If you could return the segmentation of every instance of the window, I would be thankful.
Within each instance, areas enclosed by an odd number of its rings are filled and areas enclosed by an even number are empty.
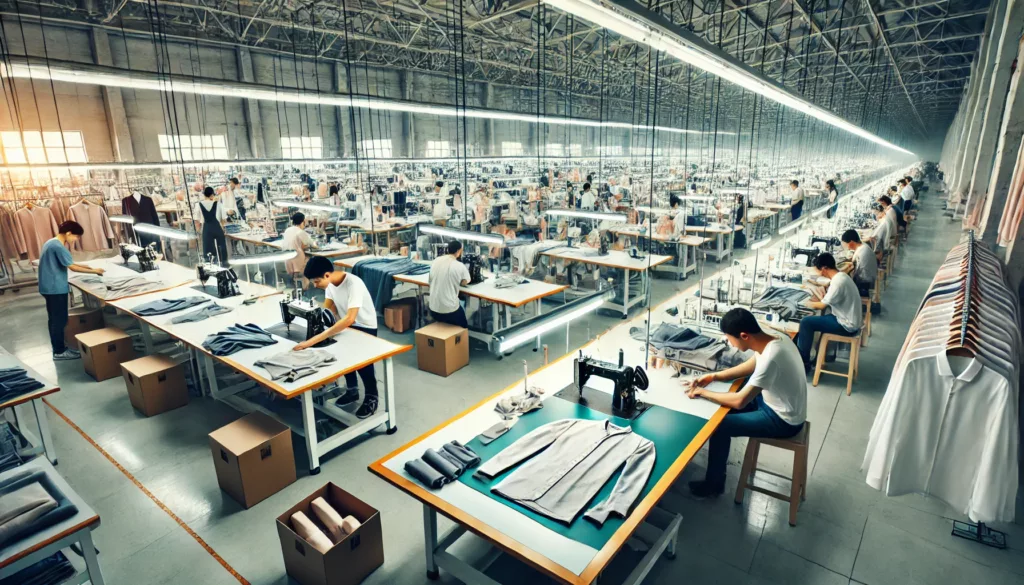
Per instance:
[[[166,135],[160,134],[158,138],[162,160],[168,161],[225,160],[229,158],[225,135]]]
[[[554,157],[559,157],[564,156],[564,148],[563,144],[557,143],[550,143],[545,146],[545,151],[547,156]]]
[[[0,145],[2,145],[4,161],[8,164],[82,163],[87,162],[83,139],[81,132],[41,132],[35,131],[15,132],[0,132]]]
[[[322,141],[322,137],[281,137],[282,158],[291,159],[317,159],[322,158],[323,154]]]
[[[569,148],[569,156],[582,156],[583,153],[582,144],[571,144]]]
[[[502,152],[502,156],[523,156],[523,145],[519,142],[502,142],[501,147]]]
[[[391,139],[372,139],[372,140],[362,140],[362,148],[366,157],[371,158],[383,158],[385,159],[393,157],[392,150],[392,143]]]
[[[424,156],[438,158],[451,156],[450,141],[427,141],[426,152]]]
[[[623,151],[622,145],[614,145],[612,146],[598,146],[597,151],[598,155],[603,156],[609,156],[622,155]]]

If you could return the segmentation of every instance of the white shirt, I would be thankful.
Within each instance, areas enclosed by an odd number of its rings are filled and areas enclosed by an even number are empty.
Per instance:
[[[359,308],[354,325],[365,328],[372,329],[377,329],[377,316],[373,300],[364,282],[358,277],[349,272],[339,287],[329,283],[324,296],[334,302],[338,316],[343,317],[352,308]]]
[[[308,232],[298,226],[292,225],[284,231],[281,243],[283,249],[302,251],[301,245],[309,246],[313,246],[315,242]]]
[[[232,211],[237,215],[238,213],[237,203],[235,198],[236,196],[236,191],[229,188],[220,194],[221,207],[223,207],[226,214]],[[241,196],[241,192],[237,192],[237,193]]]
[[[777,339],[767,344],[763,352],[755,355],[756,364],[754,372],[746,383],[751,386],[759,387],[765,403],[786,422],[792,425],[802,424],[806,420],[807,402],[807,384],[803,361],[795,344],[787,339]]]
[[[219,204],[220,202],[213,200],[203,199],[203,200],[196,202],[193,208],[193,219],[201,223],[204,223],[204,217],[200,208],[200,204],[208,213],[216,202],[217,204],[216,216],[219,221],[226,221],[227,217],[226,212],[223,205]]]
[[[581,197],[581,209],[593,210],[596,202],[596,197],[592,189],[588,191],[584,191]]]
[[[459,291],[462,281],[470,281],[470,274],[465,264],[450,254],[446,254],[432,261],[428,279],[430,287],[428,306],[431,311],[443,314],[454,312],[460,307],[459,298]]]
[[[885,210],[885,220],[890,223],[890,234],[896,233],[898,225],[896,210],[892,205]]]
[[[804,201],[805,196],[805,192],[803,187],[797,187],[792,193],[792,200],[793,204]]]
[[[674,234],[678,235],[686,232],[686,212],[681,208],[677,210],[677,211],[673,221]]]
[[[862,304],[857,286],[849,275],[839,271],[832,279],[827,292],[822,302],[830,307],[839,324],[851,332],[858,331],[862,325]]]
[[[860,245],[854,253],[853,258],[853,262],[855,267],[852,275],[855,281],[866,284],[873,284],[877,277],[878,268],[876,256],[870,246],[864,245]]]
[[[911,184],[907,184],[904,188],[901,193],[902,198],[905,200],[912,201],[916,195],[915,191]]]
[[[875,250],[889,249],[889,243],[891,236],[890,222],[884,217],[883,219],[879,220],[871,236],[875,241]]]

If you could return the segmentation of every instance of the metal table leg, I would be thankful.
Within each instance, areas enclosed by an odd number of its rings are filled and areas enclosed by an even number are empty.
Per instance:
[[[40,434],[40,439],[46,458],[55,466],[58,461],[46,416],[45,408],[41,399],[31,401],[32,406]]]
[[[543,300],[539,299],[534,302],[536,307],[535,314],[536,316],[540,316],[542,313],[542,301]],[[540,334],[535,338],[535,346],[533,351],[539,351],[542,343]]]
[[[384,380],[384,405],[387,415],[387,419],[385,423],[386,429],[386,433],[390,435],[398,431],[396,414],[397,404],[395,397],[395,378],[392,358],[388,358],[383,361],[385,379]]]
[[[629,306],[629,285],[630,275],[628,270],[623,269],[624,280],[624,284],[623,305],[622,319],[626,319],[628,315]]]
[[[315,418],[313,400],[313,391],[301,393],[301,406],[305,438],[309,463],[310,475],[315,475],[320,473],[319,456]]]
[[[153,354],[153,343],[151,331],[147,323],[141,320],[138,321],[140,328],[141,332],[147,354]]]
[[[86,565],[86,569],[89,579],[91,585],[104,585],[102,573],[96,551],[91,536],[91,530],[81,530],[79,541]]]
[[[437,545],[437,516],[434,509],[424,504],[423,507],[423,514],[425,549],[427,575],[428,579],[435,580],[439,578],[439,571],[434,558],[434,552]]]

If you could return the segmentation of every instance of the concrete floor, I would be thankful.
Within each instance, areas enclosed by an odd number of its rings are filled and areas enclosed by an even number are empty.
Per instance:
[[[524,359],[532,370],[541,364],[541,355],[524,349],[499,362],[475,344],[470,366],[445,379],[418,371],[413,351],[396,358],[399,432],[392,436],[376,433],[324,459],[319,477],[301,476],[296,483],[247,512],[218,489],[206,435],[241,414],[212,400],[194,399],[188,407],[148,419],[131,410],[120,378],[97,384],[84,374],[78,362],[53,363],[50,359],[42,299],[32,290],[0,296],[0,344],[57,381],[63,389],[49,401],[71,424],[52,412],[50,419],[60,460],[58,469],[101,516],[102,524],[95,537],[108,584],[228,584],[240,582],[216,558],[253,584],[287,583],[274,521],[277,515],[326,481],[333,481],[382,511],[386,562],[365,583],[403,585],[425,583],[420,505],[370,474],[365,466],[448,418],[521,378]],[[654,584],[756,584],[1024,583],[1024,521],[1005,527],[1011,549],[998,551],[950,536],[951,519],[961,517],[942,503],[922,496],[887,498],[865,484],[859,469],[871,424],[914,311],[930,279],[960,232],[928,201],[885,298],[883,315],[874,321],[874,334],[861,356],[861,376],[849,398],[837,377],[810,389],[809,413],[813,426],[809,491],[796,528],[788,526],[786,505],[758,494],[748,495],[743,506],[733,505],[731,497],[699,502],[689,498],[685,483],[704,474],[704,453],[700,454],[661,505],[684,515],[678,559],[660,562],[646,582]],[[564,331],[546,338],[553,359],[622,321],[614,316],[596,315],[574,323],[567,346]],[[492,567],[492,575],[505,583],[542,582],[515,562],[502,560]],[[687,281],[656,280],[654,305],[695,282],[693,276]],[[728,484],[734,487],[745,442],[734,441]],[[762,453],[762,463],[785,472],[790,468],[784,454]],[[390,339],[412,343],[412,334],[384,333]],[[456,582],[449,574],[441,582]]]

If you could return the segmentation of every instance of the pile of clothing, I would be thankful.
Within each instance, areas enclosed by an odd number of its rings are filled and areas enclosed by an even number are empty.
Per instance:
[[[811,296],[808,292],[800,289],[785,287],[770,287],[761,297],[754,302],[753,309],[764,311],[771,311],[776,313],[785,320],[793,320],[811,314],[812,310],[801,304]]]
[[[203,304],[211,300],[207,297],[202,297],[194,296],[175,299],[159,299],[138,305],[131,309],[134,313],[140,316],[154,316],[166,314],[179,311]]]
[[[8,368],[0,368],[0,402],[4,402],[20,396],[43,388],[44,384],[28,375],[24,369],[17,367],[12,367]]]
[[[56,486],[45,470],[17,472],[0,482],[0,547],[30,536],[74,516],[79,511]]]
[[[374,300],[375,308],[378,313],[383,313],[386,306],[391,302],[394,288],[396,284],[394,276],[403,274],[412,275],[429,273],[430,265],[415,262],[407,258],[385,258],[364,260],[355,264],[351,271],[355,275],[364,281]]]
[[[23,569],[16,573],[0,580],[0,585],[60,585],[78,573],[62,551],[57,553]]]
[[[723,341],[707,336],[684,326],[663,322],[651,333],[650,340],[646,339],[646,332],[643,328],[635,327],[630,329],[630,336],[634,339],[648,342],[653,353],[658,356],[678,363],[685,367],[706,371],[713,371],[718,368],[720,355],[728,349],[727,344]]]
[[[480,464],[481,458],[470,448],[454,440],[442,446],[440,450],[427,449],[421,458],[413,459],[406,462],[404,468],[413,477],[431,489],[439,489],[445,485],[454,481],[468,469],[475,467]]]
[[[482,443],[486,445],[504,434],[516,424],[521,415],[543,408],[542,390],[538,388],[531,388],[522,394],[503,397],[496,403],[495,410],[501,416],[502,420],[484,431],[478,437]]]
[[[233,308],[223,306],[214,302],[189,313],[177,316],[171,319],[172,324],[192,323],[206,320],[211,317],[231,312]]]
[[[268,371],[272,380],[276,381],[281,380],[290,383],[298,379],[315,374],[322,368],[328,364],[336,361],[335,356],[323,350],[315,349],[308,349],[300,351],[285,351],[257,361],[254,365],[262,367]]]
[[[222,331],[209,336],[203,342],[202,347],[216,356],[229,356],[242,350],[263,347],[278,343],[271,334],[254,324],[235,324]]]
[[[140,276],[114,277],[102,277],[93,275],[81,277],[73,277],[74,283],[84,287],[106,300],[137,295],[156,290],[166,285],[158,281],[152,281]]]

